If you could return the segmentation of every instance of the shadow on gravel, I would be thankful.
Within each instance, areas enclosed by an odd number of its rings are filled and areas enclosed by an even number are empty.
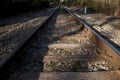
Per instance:
[[[45,9],[47,10],[41,10],[33,12],[25,13],[24,13],[20,15],[16,15],[15,17],[11,17],[3,19],[0,20],[0,26],[4,26],[8,25],[19,24],[24,23],[28,21],[36,19],[41,17],[41,18],[45,16],[49,16],[49,13],[52,11],[48,9],[49,10]]]
[[[118,19],[119,21],[120,18],[114,17],[109,17],[111,18],[107,18],[106,21],[99,25],[99,26],[103,27],[102,26],[109,23]]]
[[[43,55],[42,59],[43,61],[42,62],[43,64],[41,65],[43,70],[42,69],[42,72],[46,72],[44,70],[49,70],[49,67],[46,66],[46,64],[44,64],[44,57],[48,54],[49,49],[49,45],[53,43],[56,43],[59,39],[60,37],[67,36],[72,36],[78,33],[84,29],[84,27],[82,26],[80,26],[80,29],[72,31],[65,33],[60,33],[60,35],[53,37],[54,33],[55,33],[54,29],[52,29],[48,30],[48,28],[62,27],[60,26],[62,25],[57,25],[56,22],[57,24],[56,20],[57,22],[57,15],[54,15],[56,16],[52,19],[54,20],[52,20],[46,25],[44,26],[47,26],[45,30],[37,34],[38,37],[34,40],[36,40],[35,44],[36,44],[34,47],[38,48],[38,50],[39,51],[35,53],[42,55]],[[33,74],[32,77],[38,76],[37,77],[39,78],[37,79],[37,78],[33,80],[38,80],[40,80],[38,79],[43,80],[43,77],[42,79],[43,75],[41,76],[41,71],[37,73],[40,73],[34,76]],[[67,80],[68,79],[68,75],[67,74],[62,77],[58,76],[59,78],[59,80],[66,79]],[[40,49],[39,45],[42,45],[42,43],[47,43],[45,48],[41,48],[41,49],[40,51],[39,49]],[[64,26],[63,25],[62,28],[69,27],[71,26],[66,26],[68,25]],[[49,77],[47,77],[47,75],[44,75],[45,76],[46,76],[46,79],[49,79]],[[60,14],[59,12],[59,15],[63,13],[62,11]],[[49,63],[52,63],[52,61],[49,61]],[[75,73],[77,71],[75,68]],[[58,70],[57,72],[62,72]],[[41,39],[42,38],[41,42],[39,39]],[[56,72],[54,71],[49,71],[52,72]],[[65,70],[67,68],[66,66]],[[82,55],[85,56],[87,55]],[[80,76],[75,76],[78,77]],[[42,49],[43,51],[41,51]],[[52,38],[49,38],[50,37]],[[45,41],[46,40],[48,41]],[[88,65],[87,66],[88,68]]]
[[[53,36],[54,35],[50,33],[54,33],[54,30],[50,30],[48,31],[48,27],[54,28],[55,26],[56,28],[57,19],[58,14],[63,14],[63,12],[61,12],[57,14],[56,13],[55,17],[51,18],[54,20],[52,20],[42,27],[47,26],[44,30],[40,30],[30,42],[23,51],[19,57],[11,66],[11,68],[8,73],[8,74],[12,74],[7,76],[4,78],[8,78],[3,80],[8,80],[9,78],[13,80],[43,80],[41,76],[41,72],[44,72],[44,68],[49,69],[49,67],[45,66],[44,61],[44,59],[47,54],[49,49],[48,46],[53,43],[57,41],[60,37],[65,36],[71,36],[76,34],[83,30],[85,28],[81,27],[80,29],[66,33],[64,35],[64,33],[58,36],[54,37],[50,39],[49,36]],[[69,75],[64,75],[64,77],[59,77],[60,80],[65,79],[67,79]],[[43,44],[41,43],[44,43],[45,42],[47,43],[46,47],[44,47],[40,48],[39,46]],[[46,80],[49,79],[49,77],[48,79],[46,74]],[[43,33],[47,31],[48,32],[50,32],[45,34],[46,33]],[[44,35],[47,35],[47,37],[44,37]],[[62,25],[57,25],[59,27]],[[44,41],[47,40],[48,40],[48,42]],[[40,40],[42,37],[42,41]],[[51,63],[51,61],[48,62]],[[77,75],[76,77],[78,77]],[[37,45],[34,45],[35,44]]]
[[[38,33],[38,36],[36,33],[35,36],[25,45],[28,45],[23,47],[25,48],[22,48],[20,52],[15,56],[15,60],[12,60],[14,61],[10,63],[13,63],[9,65],[9,68],[11,69],[6,70],[7,72],[1,76],[0,75],[0,80],[10,80],[8,79],[17,80],[38,80],[41,72],[43,72],[44,68],[44,64],[43,62],[45,52],[46,54],[48,50],[41,51],[44,52],[44,54],[38,53],[40,54],[37,54],[37,50],[39,50],[39,48],[37,47],[35,47],[31,44],[34,44],[36,41],[37,40],[39,39],[39,34],[44,30],[40,30]],[[35,15],[36,14],[32,15],[29,16],[33,16],[29,19],[27,20],[30,20],[36,18],[45,16],[49,16],[49,12],[50,10],[47,11],[47,12]],[[9,22],[5,24],[10,24]],[[53,23],[51,24],[53,24],[57,23],[55,22]],[[44,29],[45,24],[44,26],[42,26]],[[57,15],[55,18],[56,20]],[[13,22],[12,25],[14,22],[13,20]],[[41,50],[43,50],[42,48]]]

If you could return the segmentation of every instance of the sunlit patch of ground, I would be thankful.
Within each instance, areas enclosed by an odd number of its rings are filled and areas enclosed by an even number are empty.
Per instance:
[[[120,34],[119,36],[120,32],[120,18],[119,18],[112,16],[107,16],[103,14],[92,13],[94,14],[90,13],[85,14],[81,11],[76,11],[73,13],[77,13],[77,16],[90,25],[100,32],[108,38],[117,44],[120,45]]]

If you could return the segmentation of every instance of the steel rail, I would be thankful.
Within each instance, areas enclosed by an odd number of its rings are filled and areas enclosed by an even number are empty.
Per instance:
[[[101,40],[106,44],[112,49],[120,56],[120,46],[117,45],[117,44],[110,40],[99,32],[100,31],[95,30],[92,26],[88,24],[80,18],[74,13],[70,11],[70,8],[64,7],[64,8],[68,13],[72,15],[81,23],[92,32]]]
[[[42,28],[43,28],[43,25],[47,23],[50,18],[55,14],[60,7],[59,5],[58,7],[56,7],[54,11],[50,14],[48,18],[47,18],[34,30],[31,35],[28,36],[25,40],[21,42],[21,44],[14,49],[11,53],[8,53],[10,54],[5,57],[7,58],[2,59],[0,63],[0,74],[2,74],[2,70],[3,71],[5,67],[8,67],[5,65],[9,64],[9,62],[13,57],[14,56],[19,53],[19,52],[21,49],[22,48],[26,45],[24,44],[27,44],[29,41],[35,34],[36,33]]]

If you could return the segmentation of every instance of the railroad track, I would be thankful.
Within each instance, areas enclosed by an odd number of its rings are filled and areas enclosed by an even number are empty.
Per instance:
[[[61,7],[58,11],[57,9],[56,11],[52,17],[48,20],[42,26],[23,46],[23,47],[18,50],[13,57],[9,63],[4,66],[2,71],[1,72],[1,79],[6,80],[120,80],[120,73],[119,75],[120,63],[119,65],[120,58],[117,53],[105,44],[107,43],[104,42],[97,36],[81,23],[72,15],[68,13],[65,9]],[[7,67],[9,64],[9,68]]]

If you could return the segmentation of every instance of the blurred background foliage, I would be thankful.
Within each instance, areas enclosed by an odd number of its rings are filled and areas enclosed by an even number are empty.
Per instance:
[[[120,0],[64,0],[63,4],[70,7],[76,7],[78,9],[82,9],[86,6],[87,6],[89,10],[98,12],[99,13],[103,13],[107,15],[120,16]]]
[[[50,8],[57,6],[60,4],[60,0],[0,0],[0,12],[1,12],[0,14],[5,15],[7,14],[8,16],[8,12],[10,14],[19,13],[27,11],[33,11],[41,9]],[[83,10],[83,9],[86,5],[87,7],[89,10],[89,11],[93,11],[99,13],[103,13],[107,15],[118,16],[120,16],[120,0],[61,0],[65,6],[77,8],[79,10]]]

